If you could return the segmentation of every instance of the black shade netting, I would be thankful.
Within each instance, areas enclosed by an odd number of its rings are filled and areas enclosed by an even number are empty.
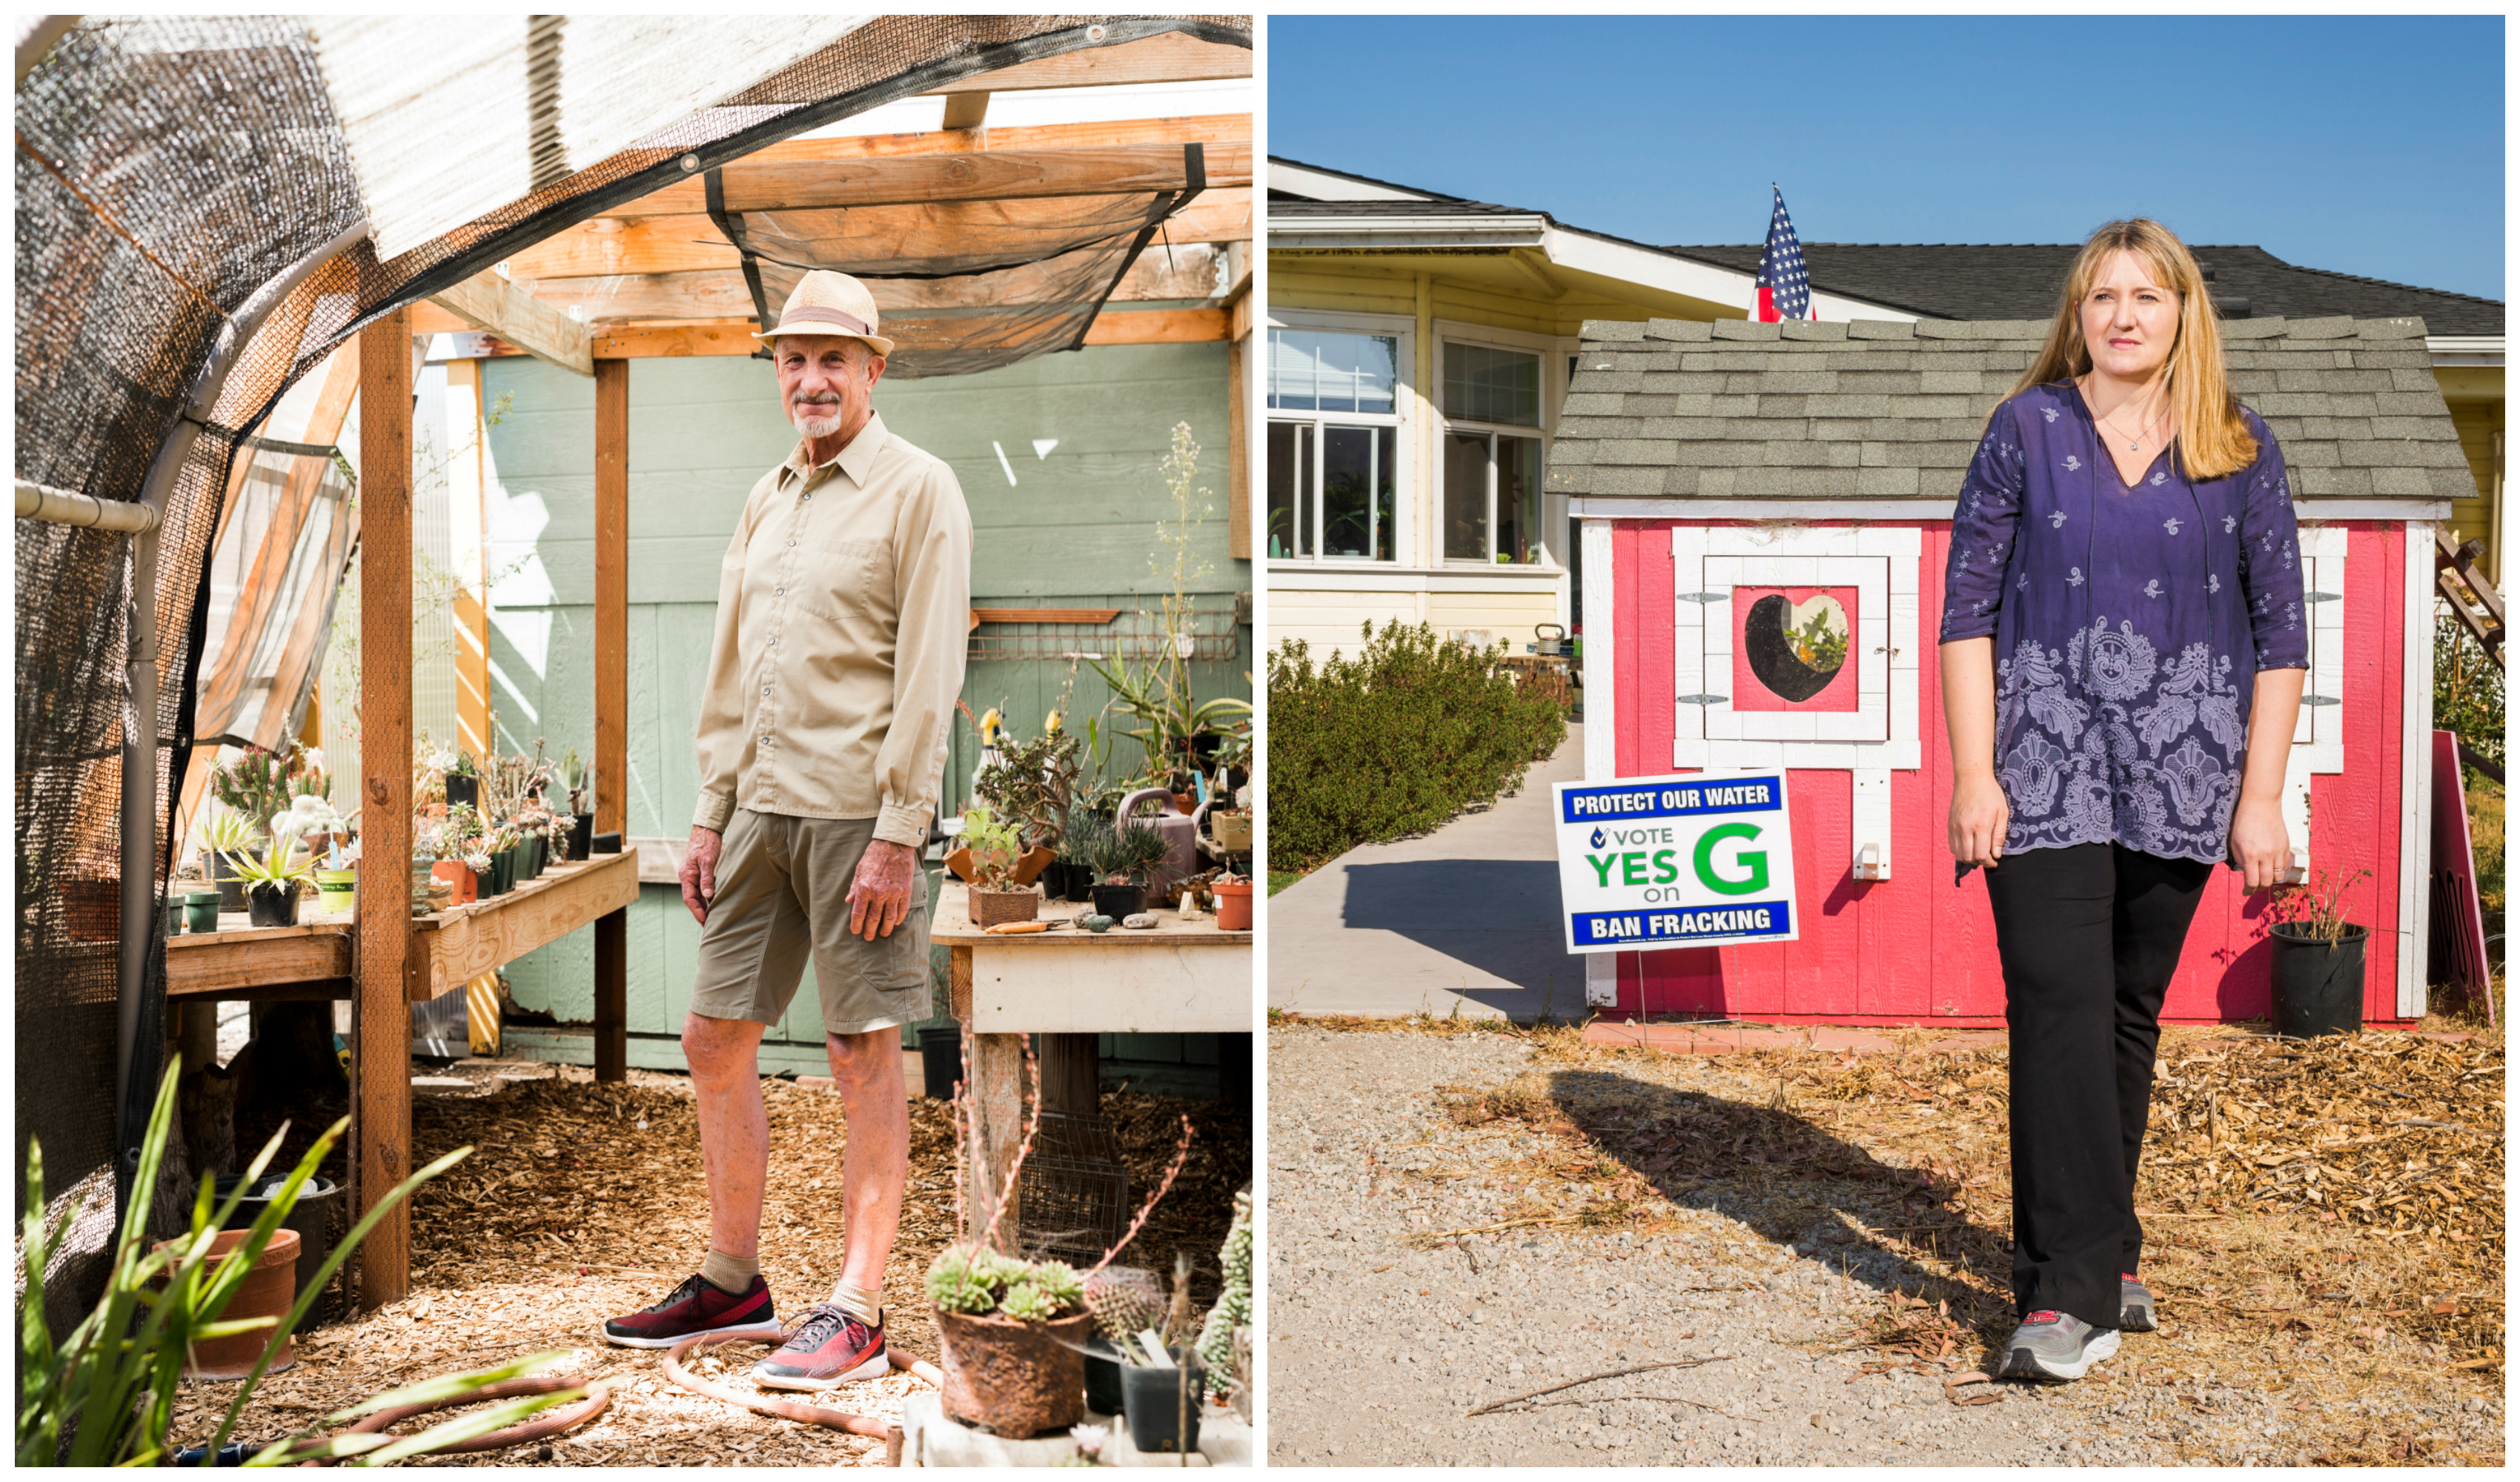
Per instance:
[[[1159,219],[1170,197],[1140,194],[938,202],[924,205],[740,213],[744,244],[757,255],[772,316],[807,270],[829,267],[866,279],[879,309],[881,334],[897,342],[886,376],[917,377],[964,374],[1011,365],[1037,354],[1076,345],[1132,258],[1143,232]]]
[[[138,500],[232,314],[360,224],[365,207],[314,48],[302,24],[285,18],[142,16],[82,19],[26,73],[16,98],[16,474],[112,502]],[[244,348],[167,488],[153,602],[158,632],[158,880],[174,852],[169,777],[184,776],[202,708],[209,564],[241,437],[261,424],[286,388],[366,323],[468,278],[586,218],[789,136],[965,76],[1088,46],[1173,31],[1247,46],[1248,17],[882,16],[742,94],[385,262],[364,244],[335,255],[291,291]],[[127,537],[21,520],[17,526],[18,1186],[22,1190],[28,1140],[40,1141],[56,1206],[114,1165],[114,1034],[118,974],[113,926],[98,938],[94,900],[117,882],[131,544]],[[153,947],[132,1071],[137,1097],[153,1093],[165,1017],[163,947]],[[55,1301],[84,1302],[102,1285],[100,1221],[83,1216]],[[277,668],[253,723],[265,724],[287,676]]]

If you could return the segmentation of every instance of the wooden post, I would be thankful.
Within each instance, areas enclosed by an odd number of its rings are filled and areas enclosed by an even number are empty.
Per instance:
[[[596,360],[595,718],[596,832],[626,831],[628,421],[628,361],[620,359]],[[595,1070],[597,1081],[615,1082],[626,1080],[626,911],[614,911],[597,921],[595,948]]]
[[[412,950],[409,877],[412,849],[412,511],[413,341],[407,308],[387,316],[360,334],[361,420],[360,805],[362,810],[361,888],[356,897],[357,969],[354,1165],[361,1213],[373,1208],[412,1171],[407,968]],[[380,1221],[358,1249],[362,1304],[371,1309],[398,1300],[408,1293],[411,1246],[410,1207],[405,1202]]]
[[[949,996],[951,1012],[965,1027],[970,1044],[971,1064],[966,1092],[978,1121],[980,1149],[976,1160],[966,1159],[965,1210],[970,1238],[976,1240],[990,1222],[992,1208],[1006,1183],[1022,1131],[1024,1085],[1021,1035],[971,1033],[973,971],[971,947],[950,947]],[[1020,1190],[1010,1191],[1007,1211],[997,1222],[995,1247],[1013,1254],[1020,1249]]]

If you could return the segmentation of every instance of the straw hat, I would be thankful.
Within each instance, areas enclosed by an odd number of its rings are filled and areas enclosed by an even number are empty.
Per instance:
[[[878,356],[890,356],[896,342],[876,333],[878,322],[878,308],[870,292],[856,278],[834,271],[819,270],[807,272],[786,301],[779,323],[770,330],[751,337],[765,341],[784,335],[836,336],[861,339]]]

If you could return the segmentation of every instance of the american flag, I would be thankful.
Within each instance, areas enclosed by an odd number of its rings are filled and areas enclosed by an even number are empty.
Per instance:
[[[1780,193],[1772,183],[1775,200],[1773,214],[1757,276],[1759,322],[1777,322],[1788,318],[1799,320],[1810,316],[1810,292],[1803,255]]]

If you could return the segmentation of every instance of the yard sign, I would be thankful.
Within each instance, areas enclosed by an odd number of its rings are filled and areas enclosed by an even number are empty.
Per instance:
[[[1555,787],[1562,910],[1570,954],[1796,939],[1794,878],[1782,769],[1559,784]]]

